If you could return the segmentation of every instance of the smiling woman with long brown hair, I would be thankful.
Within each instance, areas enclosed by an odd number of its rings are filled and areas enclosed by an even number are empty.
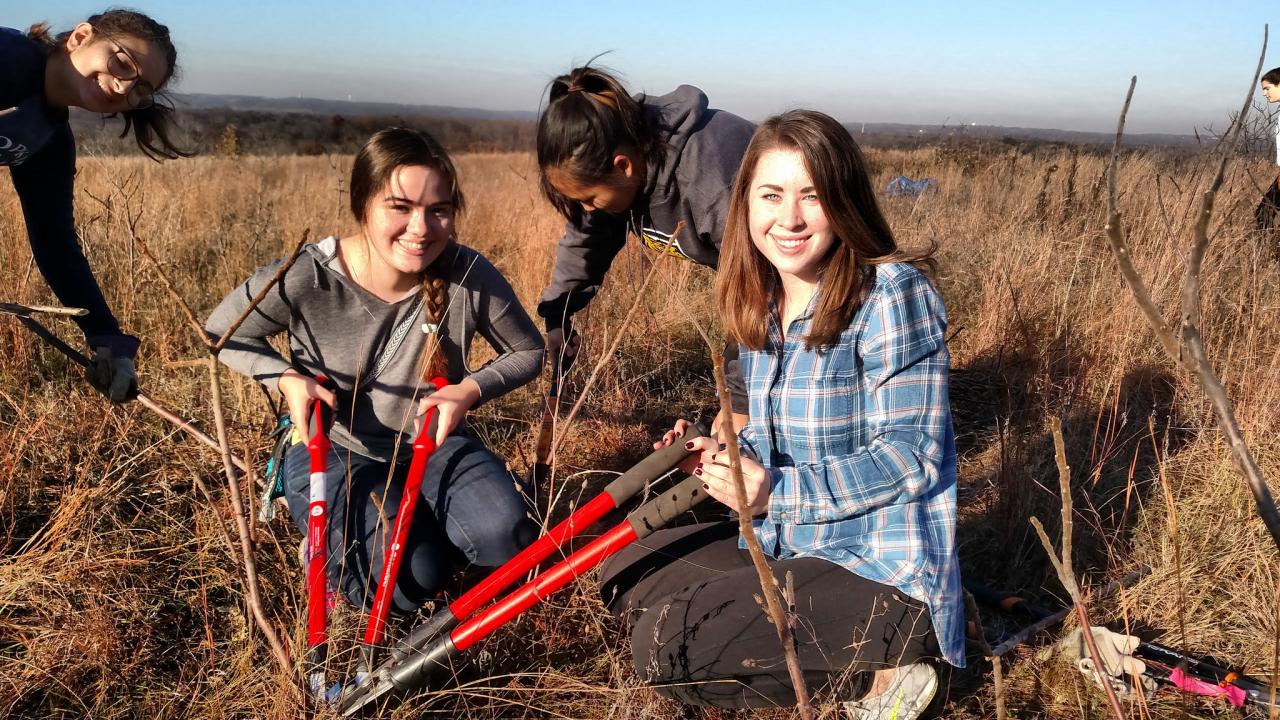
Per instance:
[[[0,27],[0,165],[8,166],[21,204],[34,259],[58,299],[67,306],[88,309],[88,316],[76,319],[95,355],[89,381],[114,401],[123,402],[137,393],[133,361],[140,341],[124,333],[108,305],[80,247],[74,224],[73,205],[76,147],[68,119],[68,108],[75,107],[123,119],[123,135],[132,130],[140,149],[154,159],[188,156],[169,139],[173,108],[163,100],[163,90],[175,74],[177,54],[167,27],[134,10],[114,9],[93,16],[64,33],[53,36],[46,25],[37,24],[26,32]]]

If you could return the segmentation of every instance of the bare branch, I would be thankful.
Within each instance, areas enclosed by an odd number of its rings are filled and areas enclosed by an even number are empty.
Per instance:
[[[781,602],[781,590],[765,558],[752,524],[741,464],[741,457],[736,435],[731,428],[720,434],[730,458],[731,472],[734,483],[740,534],[746,545],[756,571],[764,597],[768,617],[774,626],[779,644],[783,650],[792,685],[796,694],[797,708],[802,720],[812,720],[813,715],[803,674],[795,649],[795,640]],[[713,359],[713,370],[721,412],[724,417],[731,417],[731,397],[725,380],[723,355],[708,341],[708,349]],[[699,327],[700,334],[707,337]]]
[[[561,446],[568,435],[568,431],[581,408],[600,373],[612,358],[623,338],[635,314],[643,301],[645,291],[663,264],[660,257],[655,259],[637,291],[633,302],[621,324],[617,326],[613,340],[597,362],[569,412],[559,424],[551,452],[553,457],[558,455]],[[671,241],[674,247],[675,239],[685,226],[680,220],[671,236]]]
[[[983,626],[980,613],[973,595],[965,589],[964,596],[966,617],[974,624],[977,630],[974,640],[980,651],[992,665],[997,720],[1006,720],[1007,714],[1004,693],[1002,659],[993,653],[983,633]]]
[[[295,263],[309,238],[310,228],[303,230],[300,238],[289,257],[278,269],[269,282],[264,285],[254,297],[238,318],[231,324],[221,338],[212,347],[212,353],[218,354],[240,326],[264,299],[269,292],[283,277]]]
[[[188,322],[205,345],[211,346],[203,327],[186,301],[154,255],[144,241],[137,235],[132,232],[134,228],[130,227],[132,239],[147,259],[151,262],[166,288],[184,314]]]
[[[72,317],[82,317],[88,315],[89,311],[83,308],[52,306],[30,306],[21,304],[0,302],[0,313],[23,316],[29,316],[33,314],[48,314]]]
[[[1062,557],[1056,557],[1048,536],[1038,518],[1032,517],[1030,521],[1037,533],[1059,577],[1060,582],[1071,596],[1080,625],[1082,634],[1097,672],[1104,673],[1107,666],[1103,662],[1094,637],[1083,597],[1072,570],[1071,545],[1070,535],[1072,530],[1071,518],[1073,511],[1070,487],[1070,469],[1065,460],[1065,444],[1063,438],[1060,419],[1055,417],[1050,424],[1055,446],[1055,452],[1059,473],[1063,522]],[[1113,714],[1117,720],[1125,720],[1125,715],[1113,688],[1105,679],[1100,683],[1106,693]]]

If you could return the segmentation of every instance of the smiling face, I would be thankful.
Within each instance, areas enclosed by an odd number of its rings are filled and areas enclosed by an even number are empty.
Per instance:
[[[149,105],[151,94],[160,89],[168,79],[169,69],[164,53],[153,43],[128,35],[106,36],[87,23],[82,23],[71,32],[66,42],[66,62],[53,68],[56,74],[46,82],[46,94],[55,104],[80,107],[93,112],[116,113]]]
[[[368,270],[379,289],[406,291],[420,283],[421,274],[443,251],[453,239],[456,210],[452,198],[451,180],[447,174],[425,165],[397,166],[383,191],[372,197],[363,219],[364,236],[368,249]]]
[[[753,245],[777,271],[785,288],[796,285],[815,286],[822,266],[834,241],[833,233],[802,155],[797,150],[773,149],[761,154],[752,178],[748,198],[748,226]]]

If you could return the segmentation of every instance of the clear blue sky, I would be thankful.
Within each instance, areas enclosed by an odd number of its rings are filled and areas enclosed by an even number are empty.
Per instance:
[[[662,94],[681,82],[703,87],[714,105],[756,120],[790,107],[818,107],[848,122],[970,123],[1112,131],[1130,75],[1140,79],[1129,126],[1132,132],[1190,132],[1193,127],[1224,127],[1228,113],[1239,106],[1260,52],[1264,22],[1274,31],[1265,69],[1280,65],[1280,0],[1255,0],[1225,3],[1096,1],[1060,2],[816,2],[697,1],[475,2],[275,0],[134,0],[131,4],[171,26],[179,51],[180,91],[367,100],[535,111],[549,79],[597,53],[611,51],[602,62],[621,73],[631,89]],[[22,28],[39,19],[64,30],[105,4],[78,0],[0,0],[2,24]]]

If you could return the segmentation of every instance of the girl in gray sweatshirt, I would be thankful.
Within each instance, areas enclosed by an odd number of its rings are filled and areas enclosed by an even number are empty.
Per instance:
[[[329,237],[305,247],[301,256],[237,330],[220,356],[224,364],[282,394],[296,427],[306,427],[306,409],[318,399],[335,410],[327,475],[329,579],[357,608],[372,605],[389,531],[399,507],[416,427],[429,408],[438,410],[437,448],[431,456],[393,598],[393,611],[410,613],[436,593],[452,568],[450,558],[459,552],[475,565],[494,568],[512,557],[536,536],[525,502],[505,464],[467,431],[462,422],[469,409],[531,381],[538,373],[544,343],[506,279],[481,254],[456,242],[455,221],[464,200],[448,153],[431,137],[414,129],[392,128],[375,133],[354,159],[350,189],[351,208],[361,232],[344,238]],[[306,534],[310,463],[305,442],[288,449],[282,464],[286,496],[294,522]],[[205,329],[220,338],[277,271],[280,262],[260,269],[213,310]],[[478,368],[468,366],[469,349],[477,332],[498,352],[498,358]],[[266,339],[286,332],[293,360],[285,360]],[[444,376],[448,384],[436,391],[429,380]]]
[[[612,75],[588,65],[556,78],[550,86],[548,101],[538,123],[537,150],[542,192],[566,219],[565,232],[559,243],[553,276],[536,309],[548,328],[548,354],[557,354],[572,335],[571,318],[595,297],[612,262],[624,246],[629,231],[654,250],[716,269],[731,187],[755,125],[726,111],[711,109],[705,93],[685,84],[665,96],[631,96]],[[737,364],[737,344],[726,350],[726,368],[735,414],[746,414],[746,393]],[[734,420],[736,428],[746,423],[744,415]]]

